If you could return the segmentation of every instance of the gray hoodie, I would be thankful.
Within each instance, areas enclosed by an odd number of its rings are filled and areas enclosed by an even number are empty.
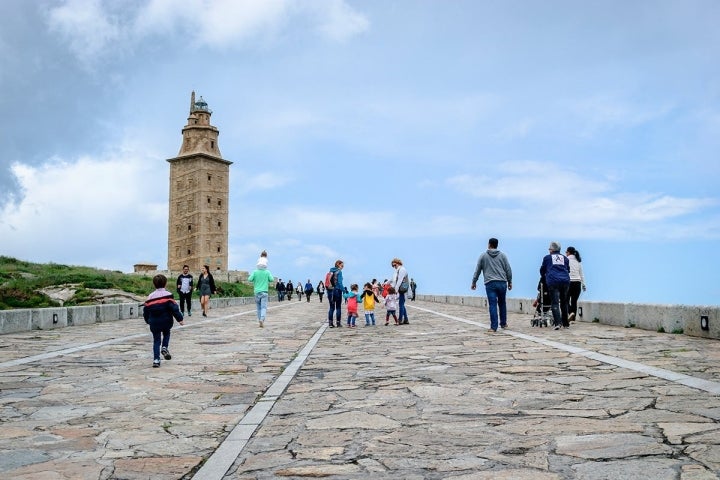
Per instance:
[[[476,284],[481,272],[484,276],[484,285],[491,281],[504,281],[512,284],[512,271],[508,260],[505,254],[496,249],[489,249],[481,255],[478,261],[477,266],[472,279],[472,284]]]

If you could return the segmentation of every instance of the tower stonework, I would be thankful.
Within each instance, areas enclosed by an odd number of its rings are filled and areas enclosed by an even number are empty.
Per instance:
[[[201,96],[196,102],[194,90],[191,95],[190,110],[187,124],[182,130],[182,144],[177,156],[167,160],[170,164],[168,240],[168,271],[181,271],[184,264],[188,264],[192,272],[196,272],[204,265],[208,265],[211,271],[228,271],[229,166],[233,163],[223,159],[218,146],[219,129],[209,123],[212,112]]]

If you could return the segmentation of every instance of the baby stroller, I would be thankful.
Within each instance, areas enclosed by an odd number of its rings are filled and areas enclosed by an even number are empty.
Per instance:
[[[548,327],[552,320],[551,307],[551,299],[546,285],[543,278],[541,278],[537,286],[538,293],[537,297],[533,303],[533,305],[536,309],[531,320],[531,327]]]

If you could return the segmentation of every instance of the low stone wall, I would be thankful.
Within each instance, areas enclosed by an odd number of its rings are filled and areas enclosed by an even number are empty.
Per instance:
[[[579,301],[577,321],[596,322],[603,324],[671,333],[678,333],[707,338],[720,339],[720,306],[698,306],[619,303]],[[425,301],[487,308],[487,298],[482,296],[461,296],[417,295],[417,299]],[[508,312],[528,314],[528,322],[536,309],[531,305],[535,298],[507,298]],[[702,329],[702,323],[707,324],[707,329]]]
[[[45,330],[69,326],[84,325],[143,317],[143,307],[141,303],[124,303],[122,304],[107,304],[91,306],[59,307],[35,309],[0,310],[0,334],[14,333],[35,330]],[[254,304],[254,297],[217,297],[210,300],[210,308],[223,308],[250,304]],[[193,299],[192,310],[198,316],[201,311],[199,299]]]
[[[707,338],[720,339],[720,307],[699,306],[611,303],[579,301],[578,306],[578,316],[577,321],[596,322],[603,324],[671,333],[678,333]],[[42,330],[137,318],[142,318],[142,303],[123,303],[92,306],[64,307],[34,309],[0,310],[0,334],[13,333],[34,330]],[[417,295],[417,299],[425,301],[487,308],[487,298],[480,296]],[[243,305],[254,304],[254,297],[217,297],[210,300],[211,308],[223,308]],[[535,309],[531,306],[534,299],[522,298],[507,298],[508,311],[515,313],[527,313],[529,322]],[[199,299],[193,299],[192,309],[197,316],[200,311]],[[705,317],[708,328],[704,331],[700,323]],[[277,301],[272,296],[268,301]]]

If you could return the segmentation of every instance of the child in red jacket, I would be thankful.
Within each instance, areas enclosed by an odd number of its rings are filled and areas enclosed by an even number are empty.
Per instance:
[[[175,318],[180,325],[184,325],[183,316],[171,293],[165,289],[167,283],[167,279],[163,274],[158,274],[153,279],[153,284],[156,290],[150,294],[144,304],[143,315],[145,321],[150,327],[153,337],[153,357],[154,355],[153,367],[156,368],[160,366],[160,354],[167,360],[172,359],[169,349],[170,332]]]
[[[347,326],[350,328],[356,328],[356,320],[358,316],[358,303],[360,299],[360,295],[358,293],[359,288],[357,284],[352,284],[350,288],[350,292],[343,294],[344,297],[347,301]]]

